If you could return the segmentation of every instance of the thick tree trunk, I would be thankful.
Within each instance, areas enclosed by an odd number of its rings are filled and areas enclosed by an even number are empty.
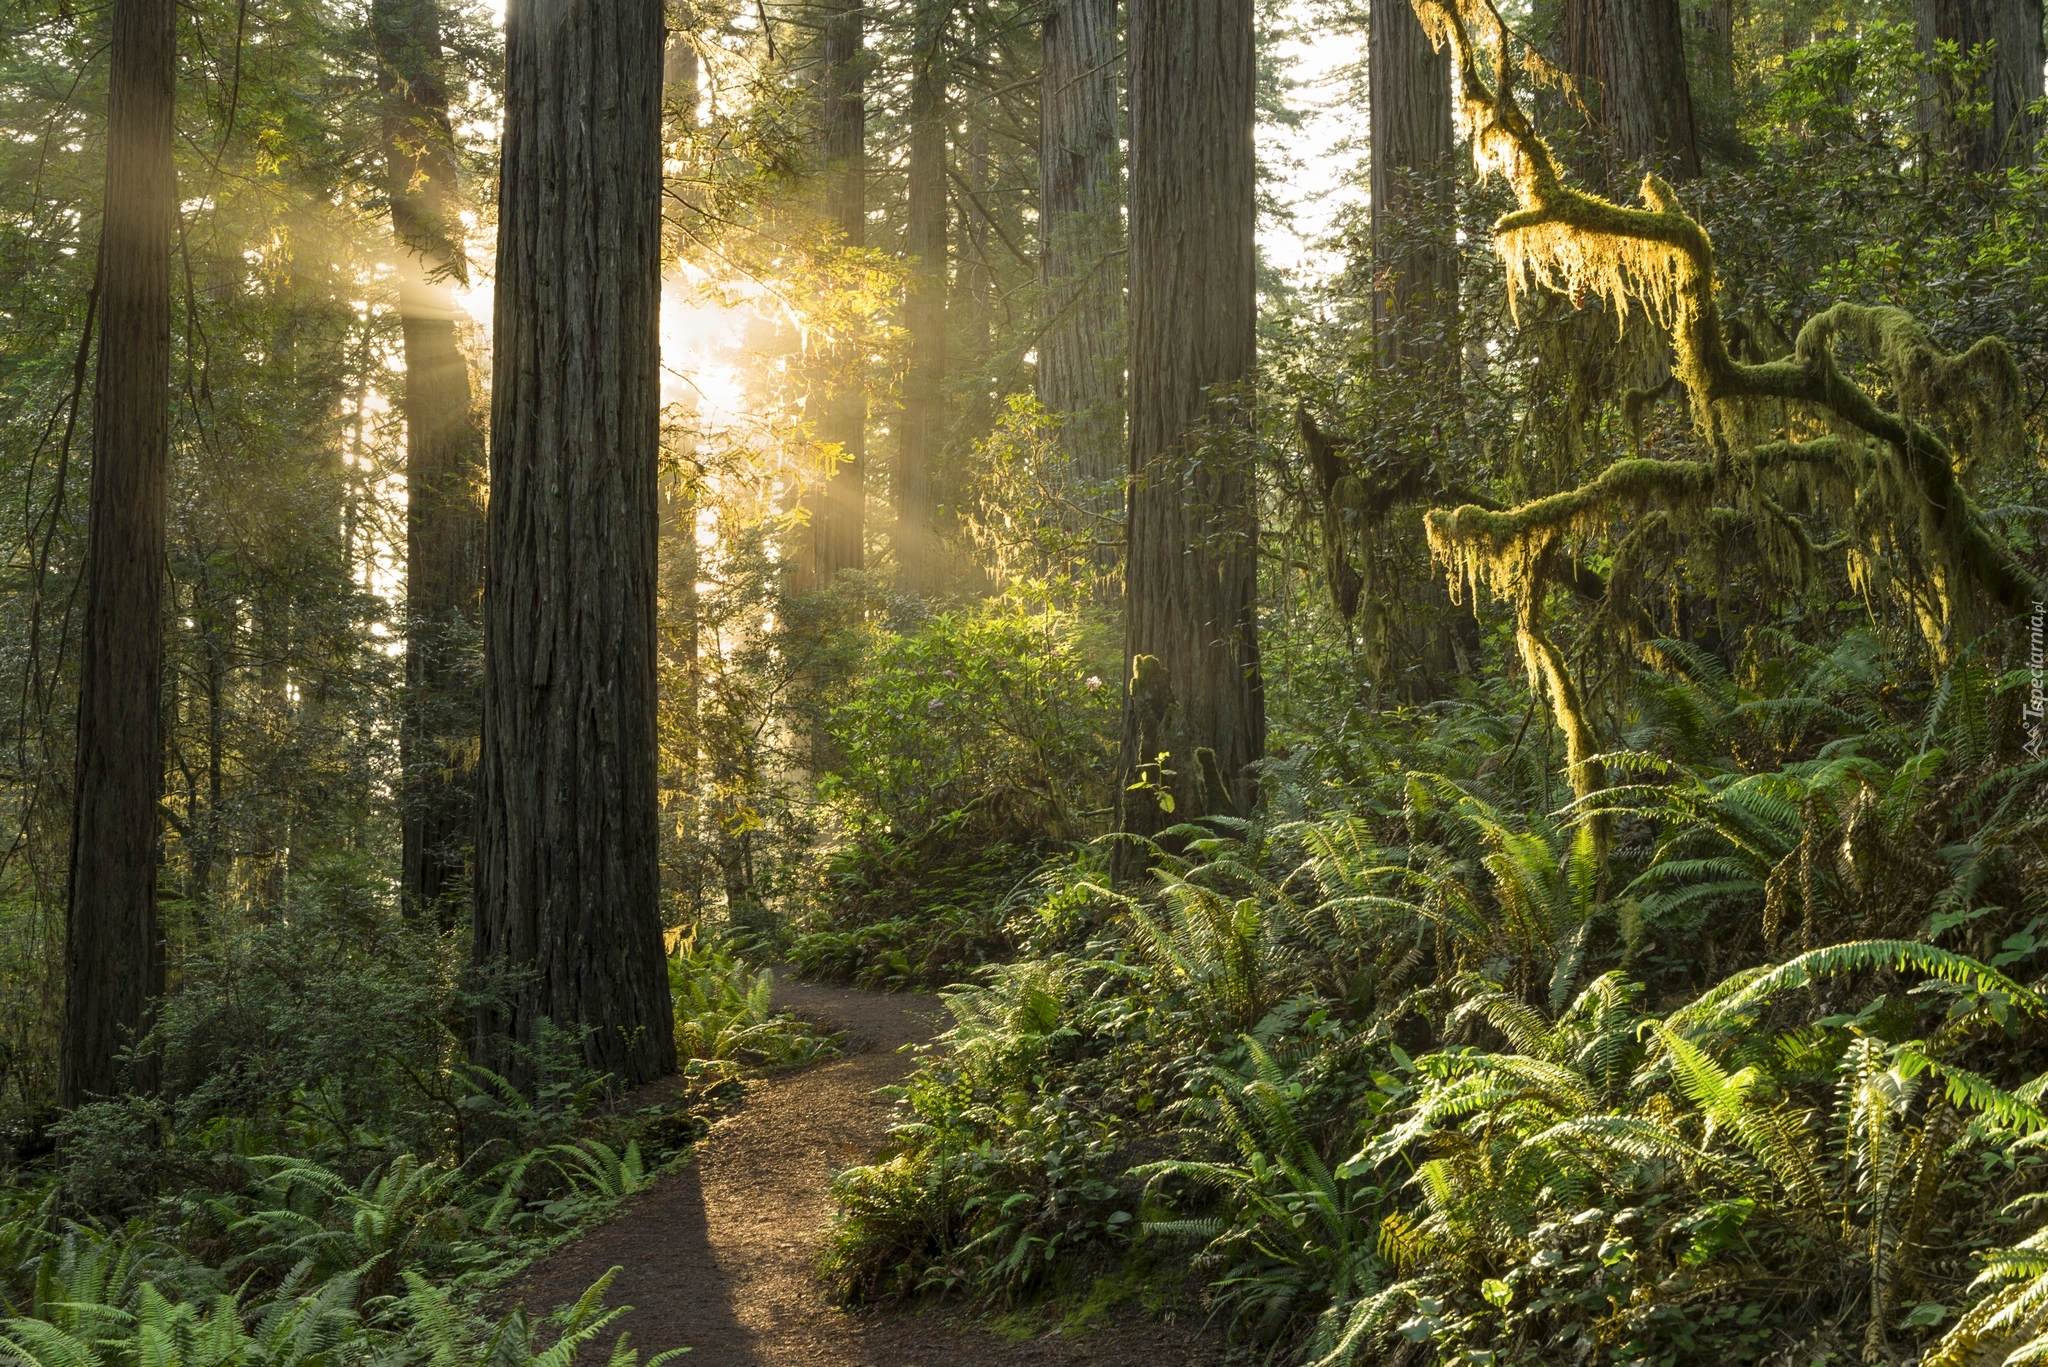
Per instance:
[[[1444,379],[1456,377],[1460,367],[1456,216],[1457,156],[1453,126],[1450,53],[1436,51],[1406,0],[1374,0],[1370,13],[1368,58],[1375,345],[1380,364],[1407,377],[1394,387],[1422,401],[1436,401]],[[1415,586],[1375,581],[1370,559],[1358,588],[1363,589],[1365,656],[1380,679],[1398,678],[1406,696],[1431,696],[1457,665],[1457,634],[1470,617],[1455,609],[1440,576],[1426,576]],[[1413,523],[1379,529],[1373,536],[1390,539],[1404,551],[1428,561]],[[1333,547],[1340,583],[1346,573],[1358,579],[1340,544]],[[1325,523],[1330,536],[1343,535],[1344,515],[1335,510]]]
[[[1564,21],[1564,68],[1578,80],[1581,95],[1617,162],[1605,179],[1613,179],[1636,167],[1647,167],[1676,182],[1698,177],[1701,168],[1685,59],[1683,21],[1678,0],[1567,0]],[[1615,185],[1616,192],[1633,192],[1633,186]]]
[[[1926,55],[1940,42],[1953,42],[1966,59],[1983,44],[1992,44],[1989,63],[1980,83],[1969,89],[1935,75],[1925,81],[1929,122],[1972,170],[1987,171],[2028,162],[2042,133],[2041,122],[2028,107],[2043,96],[2044,48],[2042,0],[1914,0],[1913,11],[1919,48]],[[1972,109],[1968,117],[1957,114],[1963,107]]]
[[[641,1084],[675,1068],[675,1054],[659,912],[655,671],[663,7],[658,0],[513,0],[507,12],[505,124],[501,170],[474,949],[478,964],[510,972],[505,1002],[477,1012],[471,1049],[479,1059],[525,1083],[535,1076],[530,1054],[543,1020],[583,1035],[583,1059],[622,1085]]]
[[[1131,144],[1130,233],[1130,423],[1126,617],[1127,688],[1120,768],[1120,830],[1149,835],[1195,814],[1250,810],[1257,786],[1250,766],[1263,756],[1265,725],[1256,632],[1256,517],[1252,471],[1229,430],[1242,420],[1230,390],[1249,379],[1255,355],[1254,128],[1255,59],[1252,0],[1132,0],[1129,12]]]
[[[900,591],[917,596],[936,590],[939,566],[934,541],[934,467],[944,440],[948,207],[946,187],[947,127],[942,49],[947,7],[933,0],[921,0],[916,15],[909,103],[910,134],[904,250],[910,265],[904,315],[909,349],[895,485],[896,521],[894,539]]]
[[[406,787],[402,812],[402,904],[408,914],[428,913],[451,924],[467,891],[466,864],[474,829],[474,755],[478,722],[473,671],[477,613],[482,585],[481,433],[474,410],[469,370],[458,343],[450,279],[467,277],[436,0],[373,0],[372,13],[385,101],[383,136],[394,235],[400,248],[399,297],[406,377],[401,407],[406,429],[407,523],[407,694],[401,730],[401,766]]]
[[[1452,117],[1450,52],[1435,50],[1407,0],[1374,0],[1369,14],[1368,67],[1370,113],[1371,228],[1375,286],[1373,310],[1377,351],[1384,364],[1457,355],[1448,335],[1456,314],[1457,283],[1454,204],[1456,151]]]
[[[117,1091],[124,1082],[118,1053],[147,1029],[152,1001],[164,988],[164,956],[156,909],[161,758],[162,603],[165,558],[169,406],[171,252],[177,211],[173,140],[176,11],[170,0],[115,0],[112,11],[108,146],[99,271],[100,340],[94,394],[92,464],[65,963],[66,995],[60,1046],[59,1100],[66,1108]],[[146,1066],[126,1081],[146,1088],[152,1081]]]
[[[1061,443],[1083,481],[1116,501],[1124,454],[1124,374],[1126,339],[1118,133],[1116,0],[1069,0],[1048,12],[1042,27],[1039,225],[1044,329],[1038,344],[1037,389],[1044,406],[1062,417]],[[1112,515],[1117,508],[1101,506],[1093,510]]]

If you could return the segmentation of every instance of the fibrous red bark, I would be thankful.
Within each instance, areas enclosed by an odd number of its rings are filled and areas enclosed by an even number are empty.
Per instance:
[[[113,4],[108,143],[97,304],[101,331],[93,401],[92,462],[65,958],[66,996],[60,1044],[59,1101],[67,1108],[131,1085],[148,1086],[148,1068],[124,1080],[120,1052],[147,1030],[152,1000],[164,990],[164,953],[156,910],[161,752],[162,629],[169,419],[171,253],[177,210],[173,139],[176,10],[170,0],[118,0]]]
[[[543,1020],[581,1036],[583,1062],[625,1086],[650,1080],[676,1066],[658,900],[655,670],[663,8],[658,0],[514,0],[507,12],[505,124],[500,192],[474,951],[480,964],[505,971],[504,999],[476,1013],[472,1053],[518,1081],[533,1079]]]
[[[1252,475],[1231,437],[1239,413],[1232,390],[1250,377],[1255,352],[1254,127],[1255,56],[1252,0],[1133,0],[1129,12],[1131,143],[1130,230],[1130,433],[1125,656],[1130,670],[1122,739],[1120,829],[1145,835],[1205,810],[1250,811],[1265,731],[1256,624],[1256,516]],[[1222,793],[1203,781],[1199,751],[1208,751]]]

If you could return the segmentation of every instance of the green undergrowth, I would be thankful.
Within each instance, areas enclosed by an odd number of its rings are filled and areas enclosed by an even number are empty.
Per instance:
[[[742,1096],[747,1078],[829,1056],[837,1040],[770,1009],[770,978],[714,943],[687,936],[669,961],[683,1069],[678,1077],[624,1095],[582,1066],[575,1037],[545,1033],[529,1061],[536,1081],[524,1088],[466,1062],[450,1029],[468,995],[439,936],[357,898],[334,898],[225,934],[187,964],[187,982],[147,1042],[167,1084],[154,1095],[85,1105],[62,1121],[53,1157],[10,1170],[0,1191],[0,1353],[32,1367],[302,1367],[407,1363],[571,1366],[626,1310],[605,1305],[609,1274],[573,1305],[487,1313],[538,1257],[598,1222],[689,1156],[710,1123]],[[385,1012],[360,1028],[378,1038],[330,1040],[312,1030],[332,1001],[348,994]],[[612,1350],[611,1367],[634,1367],[629,1334]]]
[[[1017,891],[1037,868],[1041,856],[1033,850],[986,836],[970,814],[954,814],[918,838],[898,841],[883,835],[857,845],[835,861],[830,871],[834,903],[794,936],[789,957],[805,976],[887,990],[938,987],[961,981],[979,966],[1011,957],[1016,948],[1008,922]]]
[[[863,628],[860,670],[820,721],[820,749],[831,761],[816,787],[844,838],[824,862],[816,895],[804,900],[790,930],[789,957],[806,976],[890,990],[947,986],[1024,947],[1014,916],[1031,903],[1031,881],[1048,860],[1064,859],[1077,842],[1107,827],[1118,705],[1115,646],[1094,610],[1062,609],[1026,586],[994,599],[894,624],[877,621]]]
[[[1021,1326],[1079,1325],[1132,1297],[1156,1313],[1190,1304],[1249,1359],[1281,1363],[2019,1363],[2042,1351],[2048,1289],[2040,1248],[2048,1178],[2048,854],[2040,838],[2048,771],[2026,754],[2011,681],[1961,667],[1909,702],[1889,683],[1907,672],[1874,637],[1851,633],[1828,651],[1760,641],[1738,675],[1695,658],[1693,675],[1644,673],[1604,792],[1577,802],[1533,750],[1513,700],[1478,693],[1299,741],[1270,774],[1261,822],[1208,821],[1170,833],[1143,887],[1112,888],[1099,857],[1048,865],[1008,917],[1025,952],[944,995],[954,1025],[904,1085],[892,1147],[834,1181],[842,1212],[824,1267],[851,1300],[941,1300]]]

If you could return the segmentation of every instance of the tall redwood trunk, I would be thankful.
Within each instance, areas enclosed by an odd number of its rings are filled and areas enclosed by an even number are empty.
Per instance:
[[[173,143],[176,11],[170,0],[115,0],[112,11],[108,146],[99,271],[100,340],[94,393],[91,484],[65,963],[66,997],[60,1044],[59,1103],[68,1107],[120,1089],[119,1051],[147,1029],[152,1001],[164,988],[164,956],[156,909],[161,753],[162,613],[168,464],[171,252],[177,209]],[[129,1083],[151,1085],[146,1066]]]
[[[1454,236],[1455,144],[1452,121],[1450,52],[1436,51],[1407,0],[1374,0],[1369,14],[1368,63],[1370,118],[1370,211],[1375,288],[1373,306],[1376,346],[1383,363],[1456,354],[1447,334],[1456,314],[1457,277]]]
[[[1564,68],[1577,78],[1583,99],[1615,161],[1607,179],[1643,165],[1676,182],[1697,177],[1700,172],[1698,143],[1685,61],[1683,22],[1678,0],[1567,0],[1564,21]],[[1633,192],[1633,185],[1615,185],[1616,192]]]
[[[2041,121],[2028,107],[2043,96],[2043,0],[1913,0],[1917,41],[1923,53],[1931,53],[1939,40],[1953,42],[1964,57],[1991,43],[1988,65],[1973,88],[1959,88],[1955,82],[1931,75],[1925,83],[1932,123],[1972,170],[1988,171],[2029,162],[2042,132]]]
[[[1048,11],[1041,29],[1039,192],[1040,263],[1045,327],[1038,344],[1037,389],[1044,406],[1063,418],[1060,441],[1084,481],[1115,498],[1123,465],[1126,334],[1118,133],[1116,0],[1069,0]],[[1118,509],[1103,505],[1093,511],[1112,514]]]
[[[1130,211],[1130,423],[1126,614],[1127,689],[1120,768],[1120,830],[1149,835],[1192,815],[1230,810],[1248,814],[1257,788],[1250,766],[1263,756],[1265,727],[1256,630],[1256,515],[1251,467],[1233,439],[1242,414],[1227,391],[1249,379],[1255,355],[1254,132],[1255,57],[1252,0],[1132,0],[1129,11],[1131,154]]]
[[[812,569],[816,582],[829,585],[840,571],[864,567],[867,397],[861,381],[862,364],[858,346],[835,343],[826,362],[814,430],[818,440],[836,446],[839,457],[813,515]],[[860,0],[840,0],[839,7],[827,16],[824,33],[823,133],[827,214],[841,246],[857,249],[865,246],[866,194],[864,18]]]
[[[383,134],[394,238],[400,247],[399,298],[406,375],[401,407],[406,433],[407,523],[407,694],[401,732],[401,764],[405,786],[402,814],[402,903],[408,914],[428,913],[451,924],[467,891],[466,866],[474,829],[474,752],[478,731],[473,652],[482,582],[482,436],[474,409],[468,365],[459,347],[450,281],[467,277],[436,0],[373,0],[371,14],[385,99]]]
[[[472,1047],[476,1057],[527,1083],[541,1020],[581,1034],[584,1062],[629,1086],[673,1070],[675,1055],[658,905],[655,675],[663,7],[659,0],[513,0],[507,11],[505,123],[500,182],[474,951],[480,966],[510,970],[505,1002],[478,1010]]]
[[[1390,372],[1386,389],[1397,400],[1440,401],[1443,383],[1459,374],[1459,267],[1455,235],[1458,164],[1453,124],[1450,52],[1436,50],[1406,0],[1374,0],[1369,15],[1368,58],[1374,344],[1379,363]],[[1433,696],[1457,666],[1458,636],[1470,617],[1457,611],[1440,576],[1424,574],[1417,583],[1372,572],[1388,558],[1368,554],[1362,578],[1351,565],[1342,537],[1349,535],[1344,510],[1326,506],[1325,526],[1337,584],[1340,610],[1360,611],[1366,658],[1380,681],[1396,681],[1407,697]],[[1415,522],[1397,520],[1372,535],[1394,549],[1392,564],[1428,563]]]
[[[910,264],[904,316],[909,348],[895,486],[896,521],[894,538],[899,590],[912,595],[935,591],[939,568],[934,541],[934,467],[944,439],[948,220],[946,178],[947,138],[944,64],[942,53],[947,6],[934,0],[921,0],[916,9],[909,105],[910,134],[904,250]]]

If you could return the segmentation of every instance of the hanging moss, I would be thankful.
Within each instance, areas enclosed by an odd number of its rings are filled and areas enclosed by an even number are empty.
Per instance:
[[[1540,81],[1555,75],[1537,57],[1515,51],[1507,24],[1491,0],[1413,0],[1416,12],[1438,46],[1449,45],[1459,74],[1461,115],[1479,174],[1504,174],[1518,203],[1494,225],[1512,304],[1529,288],[1600,298],[1622,319],[1636,306],[1669,333],[1698,434],[1714,454],[1711,462],[1622,461],[1583,487],[1495,515],[1471,508],[1432,511],[1427,523],[1432,550],[1450,569],[1455,587],[1484,584],[1531,617],[1544,589],[1544,565],[1560,538],[1593,531],[1623,504],[1661,498],[1680,521],[1704,505],[1739,508],[1751,521],[1767,574],[1784,584],[1809,581],[1823,547],[1764,483],[1783,469],[1804,469],[1792,487],[1850,525],[1829,547],[1849,550],[1851,579],[1866,591],[1887,592],[1915,613],[1939,658],[1985,624],[1986,606],[2015,612],[2044,595],[2041,585],[1979,517],[1958,480],[1978,462],[2008,462],[2019,448],[2020,376],[2004,343],[1988,337],[1957,354],[1942,352],[1924,326],[1902,310],[1843,303],[1807,321],[1787,358],[1747,363],[1734,359],[1717,310],[1712,242],[1660,177],[1643,178],[1640,207],[1625,207],[1569,186],[1516,98],[1518,73]],[[1833,354],[1836,337],[1852,338],[1887,373],[1896,408],[1889,410],[1841,370]],[[1766,440],[1765,427],[1794,419],[1821,428],[1810,441]],[[1633,426],[1639,419],[1645,391],[1623,406]],[[1944,426],[1963,443],[1955,456],[1935,427]]]
[[[1884,367],[1892,381],[1901,420],[1909,425],[1934,420],[1967,434],[1962,454],[1951,459],[1955,474],[1962,475],[1974,461],[1985,458],[2002,466],[2017,458],[2023,445],[2018,408],[2023,386],[2016,362],[2002,339],[1987,335],[1959,354],[1942,353],[1923,324],[1901,309],[1838,303],[1812,319],[1802,329],[1794,352],[1803,365],[1818,365],[1821,352],[1836,335],[1847,334]]]
[[[1539,597],[1548,585],[1543,573],[1543,563],[1562,538],[1603,529],[1618,506],[1659,501],[1674,512],[1689,513],[1714,489],[1713,466],[1700,461],[1665,461],[1639,458],[1618,461],[1588,484],[1508,510],[1491,510],[1475,505],[1429,511],[1424,522],[1432,552],[1452,570],[1454,594],[1482,586],[1516,603]]]

